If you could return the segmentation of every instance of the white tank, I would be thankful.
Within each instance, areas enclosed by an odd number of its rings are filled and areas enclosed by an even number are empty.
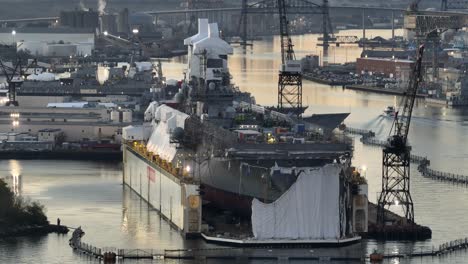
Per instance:
[[[120,112],[117,110],[112,110],[111,115],[111,122],[118,123],[120,122]]]
[[[132,121],[132,111],[128,110],[124,111],[123,110],[122,117],[122,122],[125,123],[131,123]]]

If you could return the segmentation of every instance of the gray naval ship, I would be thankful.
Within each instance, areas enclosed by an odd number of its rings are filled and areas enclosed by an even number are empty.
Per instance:
[[[309,190],[300,195],[319,195],[312,201],[299,201],[309,203],[315,212],[308,215],[327,215],[327,208],[337,208],[328,215],[335,220],[326,220],[339,230],[338,238],[352,235],[352,203],[351,180],[353,172],[351,165],[353,146],[343,135],[337,136],[332,132],[347,117],[348,113],[314,115],[300,119],[256,104],[254,98],[248,93],[242,92],[230,82],[231,78],[227,64],[228,56],[233,53],[232,47],[218,36],[217,24],[208,24],[207,20],[200,19],[199,24],[199,33],[185,40],[188,50],[188,66],[185,73],[186,77],[176,95],[170,98],[163,88],[157,92],[157,100],[151,103],[145,113],[145,125],[125,128],[123,134],[128,150],[124,152],[124,181],[149,202],[161,203],[161,197],[154,198],[152,183],[156,182],[153,170],[163,169],[181,181],[188,178],[199,185],[203,205],[229,211],[258,223],[268,206],[286,199],[302,188]],[[328,166],[339,168],[333,175],[326,174],[321,178],[315,174]],[[296,185],[305,184],[307,178],[318,181],[301,187]],[[146,163],[133,159],[128,155],[141,157]],[[253,234],[263,234],[258,224]],[[325,199],[326,190],[333,197]],[[141,174],[148,174],[148,182]],[[310,207],[306,206],[302,210],[308,212]],[[296,202],[289,205],[283,207],[297,206]],[[165,205],[152,205],[159,209]],[[309,217],[306,222],[316,221]],[[173,207],[172,197],[169,208]]]

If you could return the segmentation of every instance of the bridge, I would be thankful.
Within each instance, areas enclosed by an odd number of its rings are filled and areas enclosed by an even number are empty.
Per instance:
[[[192,9],[179,9],[167,10],[149,11],[141,12],[148,14],[157,16],[160,15],[183,14],[211,13],[228,12],[241,12],[243,7],[229,7],[227,8],[214,8]],[[403,8],[380,7],[376,6],[329,6],[329,10],[343,10],[376,11],[403,12],[407,10]],[[0,24],[9,23],[38,22],[56,22],[61,18],[57,16],[53,16],[51,17],[21,18],[11,19],[0,19]],[[435,15],[439,14],[452,15],[468,15],[468,10],[464,10],[456,11],[452,10],[448,11],[434,11],[421,11],[421,13],[428,15]],[[267,8],[263,8],[265,13],[272,12],[271,7]],[[306,11],[296,10],[291,10],[292,11],[304,12]]]

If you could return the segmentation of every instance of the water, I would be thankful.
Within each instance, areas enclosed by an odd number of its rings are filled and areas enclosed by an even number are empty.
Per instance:
[[[121,184],[121,164],[51,161],[0,161],[0,176],[21,175],[18,181],[18,191],[32,199],[39,200],[47,206],[49,219],[53,221],[60,216],[63,224],[83,227],[86,233],[84,240],[97,246],[107,246],[127,248],[154,248],[213,247],[201,241],[186,241],[138,197]],[[446,241],[468,236],[468,211],[466,207],[468,188],[422,178],[413,164],[411,187],[415,208],[416,222],[430,226],[433,232],[433,239],[425,242],[411,243],[378,243],[374,241],[363,242],[363,247],[369,252],[376,248],[390,252],[405,252],[430,248]],[[468,134],[468,109],[454,109],[425,105],[423,101],[417,101],[409,137],[415,153],[428,156],[434,169],[468,175],[468,144],[464,142],[464,136]],[[377,137],[383,139],[387,136],[392,120],[380,116],[384,108],[394,102],[393,96],[375,94],[346,90],[339,87],[332,87],[303,81],[304,102],[310,106],[306,113],[351,112],[346,122],[350,126],[371,129],[377,133]],[[233,80],[242,90],[251,92],[260,104],[276,105],[277,73],[279,66],[279,39],[272,38],[256,42],[245,54],[241,48],[237,48],[229,63]],[[96,263],[96,260],[74,254],[67,245],[68,236],[52,234],[43,237],[0,240],[0,263]],[[369,199],[375,202],[381,187],[381,149],[364,146],[356,139],[354,165],[367,167],[366,176],[369,183]],[[467,253],[462,251],[440,258],[390,260],[384,263],[466,263]],[[320,54],[320,49],[314,47],[317,35],[294,36],[295,49],[298,57],[308,54]],[[349,46],[337,48],[330,47],[328,62],[354,61],[361,51],[358,47]],[[163,64],[165,74],[168,78],[181,79],[185,58],[180,57]],[[368,30],[367,35],[389,37],[390,31]],[[361,31],[347,31],[339,34],[359,35]]]

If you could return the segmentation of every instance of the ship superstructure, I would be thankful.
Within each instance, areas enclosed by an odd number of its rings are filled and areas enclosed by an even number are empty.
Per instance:
[[[332,122],[312,123],[315,117],[301,119],[274,111],[256,104],[250,94],[242,92],[232,84],[228,66],[229,55],[233,53],[232,47],[219,37],[217,24],[200,19],[198,34],[183,41],[188,47],[188,67],[178,93],[173,98],[152,102],[145,113],[146,125],[125,128],[123,132],[124,144],[124,181],[155,207],[164,209],[160,212],[171,220],[176,210],[178,215],[204,215],[205,206],[231,212],[240,219],[248,219],[250,223],[250,236],[256,241],[293,239],[307,243],[339,240],[354,238],[352,189],[353,181],[351,164],[352,144],[336,137],[331,132],[347,115],[330,115]],[[153,171],[159,172],[161,177],[170,178],[179,185],[180,190],[165,194],[171,197],[176,194],[178,198],[169,198],[170,206],[161,204],[164,186],[152,193],[159,180]],[[201,221],[188,218],[175,224],[186,233],[203,232],[190,228],[201,227]],[[205,237],[215,233],[204,230]],[[164,98],[163,90],[158,98]],[[153,196],[160,196],[156,202]]]

